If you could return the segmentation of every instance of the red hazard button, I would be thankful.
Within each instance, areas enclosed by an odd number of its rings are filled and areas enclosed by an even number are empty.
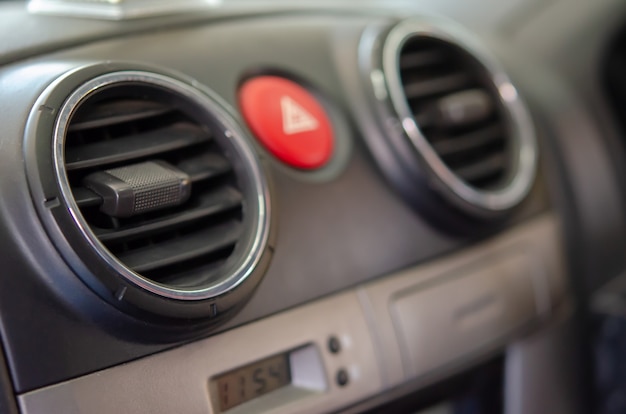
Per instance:
[[[313,169],[323,166],[331,157],[334,139],[331,124],[321,104],[306,89],[294,82],[278,76],[260,76],[245,82],[239,91],[238,99],[242,114],[249,127],[263,145],[280,160],[294,167],[305,169]]]

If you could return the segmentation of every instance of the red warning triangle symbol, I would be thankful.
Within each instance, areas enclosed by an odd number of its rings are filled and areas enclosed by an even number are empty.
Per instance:
[[[312,131],[317,129],[319,125],[318,120],[294,100],[287,95],[281,97],[280,103],[281,107],[283,123],[283,131],[286,135],[290,135],[298,133]]]

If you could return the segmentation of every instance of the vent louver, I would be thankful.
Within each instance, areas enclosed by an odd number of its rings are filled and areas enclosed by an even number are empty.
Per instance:
[[[467,53],[448,43],[436,39],[418,37],[407,41],[400,53],[400,67],[403,90],[417,124],[423,135],[446,165],[462,180],[476,188],[488,190],[496,188],[506,176],[511,164],[507,135],[508,131],[499,108],[498,99],[484,72]]]
[[[425,165],[426,181],[447,200],[467,213],[487,218],[509,210],[519,204],[528,193],[534,180],[537,154],[534,133],[530,118],[515,89],[496,63],[472,35],[450,22],[434,19],[404,21],[395,26],[388,35],[384,45],[382,66],[391,103],[401,123],[403,132],[416,155],[416,163]],[[403,144],[392,142],[404,156],[399,161],[408,160]]]
[[[65,166],[72,192],[83,216],[97,237],[120,261],[133,270],[158,282],[176,283],[177,278],[196,272],[200,261],[203,267],[217,267],[228,258],[242,233],[242,196],[233,173],[232,166],[214,141],[211,131],[195,122],[173,106],[148,100],[118,96],[98,102],[94,99],[79,108],[70,121],[65,143]],[[188,175],[191,182],[191,198],[182,205],[136,215],[128,218],[111,217],[99,210],[103,198],[83,185],[84,178],[92,173],[153,160],[165,161]]]
[[[71,72],[44,91],[39,107],[54,108],[55,117],[37,121],[33,141],[39,149],[38,184],[45,192],[45,200],[59,200],[47,203],[41,214],[61,252],[78,275],[103,298],[130,313],[144,315],[145,311],[170,318],[210,318],[218,321],[248,298],[260,281],[271,257],[268,185],[260,163],[239,126],[210,91],[200,91],[191,81],[140,70],[111,71],[111,63]],[[53,145],[45,146],[53,129]],[[99,76],[91,76],[99,67],[103,72]],[[55,179],[50,187],[50,176]]]

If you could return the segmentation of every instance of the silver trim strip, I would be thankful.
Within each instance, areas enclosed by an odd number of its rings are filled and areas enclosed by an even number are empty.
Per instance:
[[[517,91],[503,70],[491,55],[472,34],[467,32],[455,23],[442,19],[429,17],[402,21],[391,30],[383,46],[383,59],[382,64],[391,103],[408,138],[426,163],[440,180],[458,197],[464,201],[485,210],[495,212],[507,210],[519,203],[530,191],[535,177],[537,161],[537,145],[531,118]],[[480,64],[485,68],[497,90],[501,105],[505,110],[517,156],[516,167],[510,181],[505,187],[491,191],[480,190],[469,185],[454,174],[439,157],[422,133],[413,116],[403,91],[399,67],[399,55],[404,44],[410,39],[417,36],[423,36],[442,40],[457,45],[475,57]]]
[[[260,167],[257,157],[243,137],[243,133],[225,111],[199,90],[181,81],[155,73],[139,71],[119,71],[99,76],[83,84],[70,95],[64,103],[55,122],[53,138],[53,161],[62,196],[68,205],[71,217],[89,244],[105,262],[132,284],[157,295],[176,300],[192,301],[214,298],[229,292],[245,281],[258,264],[269,238],[270,222],[269,188]],[[91,230],[89,225],[84,219],[73,197],[65,168],[64,143],[68,124],[74,112],[81,103],[94,93],[106,87],[127,82],[150,84],[170,90],[191,100],[205,110],[223,126],[226,135],[233,144],[232,148],[249,171],[253,190],[258,194],[255,206],[250,206],[250,214],[255,214],[257,218],[253,242],[232,274],[215,284],[201,289],[179,289],[157,283],[129,269],[114,256],[108,250]]]

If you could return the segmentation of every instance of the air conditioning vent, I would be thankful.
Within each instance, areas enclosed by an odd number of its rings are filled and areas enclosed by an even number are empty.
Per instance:
[[[436,39],[417,37],[407,41],[400,52],[400,66],[403,89],[417,124],[426,139],[446,165],[463,181],[479,189],[488,190],[498,188],[511,166],[507,135],[508,131],[498,104],[498,98],[483,69],[475,64],[473,59],[457,47]]]
[[[94,285],[94,277],[107,287],[106,298],[127,308],[127,304],[166,316],[183,317],[215,316],[235,307],[253,291],[267,262],[267,243],[269,239],[269,210],[267,186],[258,161],[236,124],[216,101],[188,84],[173,78],[146,72],[123,71],[105,74],[88,81],[73,92],[60,109],[56,122],[52,155],[62,203],[55,216],[73,250],[91,272],[87,275],[79,272],[90,285]]]
[[[213,138],[213,131],[191,119],[172,105],[125,96],[128,92],[120,89],[120,95],[99,101],[94,97],[80,107],[69,122],[65,143],[65,167],[73,195],[83,217],[102,244],[124,264],[134,271],[157,282],[184,285],[191,275],[200,269],[218,267],[228,259],[242,234],[242,195],[231,164]],[[182,205],[164,208],[126,218],[113,217],[101,211],[102,197],[85,186],[85,178],[94,173],[140,163],[148,161],[164,161],[188,175],[191,182],[191,196]]]
[[[450,23],[432,20],[428,22],[406,21],[399,24],[389,34],[384,48],[383,67],[393,107],[399,116],[405,133],[420,162],[426,164],[433,187],[454,204],[467,212],[484,216],[508,210],[521,202],[532,186],[536,162],[536,144],[530,119],[515,89],[496,63],[472,36]]]

